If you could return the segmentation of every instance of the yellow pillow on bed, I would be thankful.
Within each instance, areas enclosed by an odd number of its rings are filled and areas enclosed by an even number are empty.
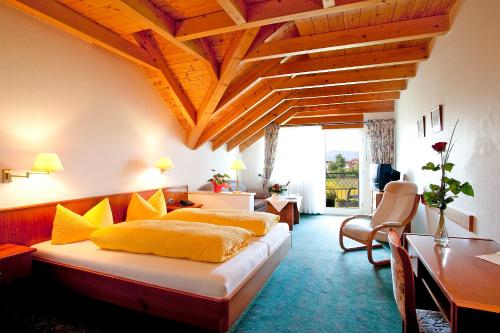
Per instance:
[[[139,220],[152,220],[159,219],[166,214],[166,203],[161,188],[156,193],[151,196],[147,201],[140,196],[136,193],[133,194],[127,210],[126,221]]]
[[[113,220],[111,208],[107,197],[82,216],[66,208],[61,205],[57,205],[53,225],[51,243],[58,245],[65,244],[88,240],[91,233],[99,228],[106,226],[113,225]]]

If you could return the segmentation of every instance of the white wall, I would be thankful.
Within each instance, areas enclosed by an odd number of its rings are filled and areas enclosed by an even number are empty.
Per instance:
[[[462,197],[453,204],[455,208],[472,212],[477,216],[477,236],[500,240],[500,178],[498,173],[500,158],[500,42],[500,21],[497,16],[500,11],[500,2],[496,0],[466,0],[460,2],[451,31],[447,36],[438,38],[432,50],[429,61],[419,66],[416,78],[411,80],[407,91],[403,93],[397,107],[397,141],[396,146],[397,168],[406,174],[407,179],[416,182],[421,190],[432,181],[437,182],[437,175],[428,171],[421,171],[419,167],[429,161],[437,162],[437,157],[430,147],[434,142],[448,140],[454,122],[459,118],[460,122],[456,134],[456,144],[450,159],[456,165],[451,175],[459,180],[471,182],[476,192],[475,198]],[[443,104],[444,131],[439,133],[429,133],[426,138],[421,139],[417,137],[416,124],[417,118],[422,115],[429,116],[429,111],[438,104]],[[435,228],[435,215],[429,216],[421,206],[412,229],[417,232],[433,232]],[[447,223],[453,235],[468,235],[465,231],[452,223]],[[427,121],[428,128],[430,124],[430,117]]]
[[[213,153],[207,144],[196,151],[189,150],[183,143],[183,134],[149,81],[137,66],[131,62],[61,31],[1,3],[0,6],[0,168],[29,169],[37,152],[58,152],[66,171],[47,176],[38,175],[28,179],[15,179],[13,183],[0,185],[0,208],[96,195],[153,188],[162,186],[188,184],[192,189],[202,185],[211,174],[210,168],[228,172],[231,161],[237,157],[237,152],[227,153],[223,150]],[[176,166],[165,178],[152,166],[161,155],[170,156]]]

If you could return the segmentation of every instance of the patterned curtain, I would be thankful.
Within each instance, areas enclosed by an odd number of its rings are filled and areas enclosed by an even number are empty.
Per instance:
[[[263,182],[263,189],[267,190],[269,181],[273,170],[274,166],[276,151],[277,144],[280,125],[274,124],[270,124],[265,127],[265,152],[264,159]]]
[[[394,160],[394,127],[395,119],[386,119],[382,120],[367,120],[367,132],[370,144],[371,162],[375,164],[392,164]]]

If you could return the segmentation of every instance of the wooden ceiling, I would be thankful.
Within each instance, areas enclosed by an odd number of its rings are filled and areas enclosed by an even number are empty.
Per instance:
[[[418,63],[429,58],[429,44],[434,37],[446,34],[450,28],[449,13],[457,0],[148,0],[3,0],[14,6],[57,27],[130,60],[140,66],[186,134],[186,144],[194,150],[210,140],[214,150],[226,144],[228,151],[237,147],[242,151],[263,136],[265,126],[271,123],[294,125],[321,124],[326,128],[359,127],[365,112],[394,112],[394,104],[407,85],[407,80],[416,75]]]

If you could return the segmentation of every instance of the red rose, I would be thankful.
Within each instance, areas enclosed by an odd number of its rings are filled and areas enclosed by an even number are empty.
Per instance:
[[[441,153],[439,152],[444,152],[446,150],[447,142],[438,142],[431,146],[436,152]]]

